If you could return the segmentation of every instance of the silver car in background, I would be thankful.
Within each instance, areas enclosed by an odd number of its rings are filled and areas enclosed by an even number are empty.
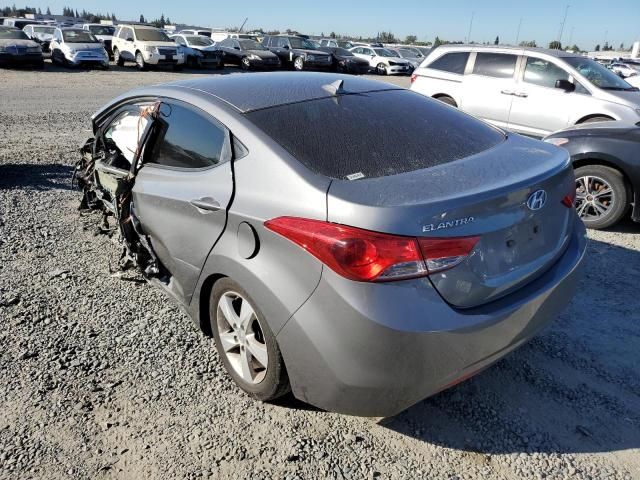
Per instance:
[[[608,69],[589,58],[558,50],[493,46],[446,45],[434,49],[413,75],[411,89],[424,95],[438,99],[503,128],[535,136],[542,136],[567,127],[588,122],[612,120],[621,120],[632,124],[640,121],[640,92]]]
[[[178,302],[204,332],[214,337],[220,358],[232,379],[254,398],[272,400],[292,389],[295,397],[324,409],[365,416],[388,416],[473,375],[523,344],[551,321],[572,298],[586,246],[585,228],[573,208],[576,187],[567,152],[547,143],[505,133],[441,103],[393,85],[337,74],[279,72],[262,74],[219,76],[139,88],[110,102],[92,117],[94,136],[85,145],[75,173],[84,189],[83,206],[102,210],[106,220],[114,217],[125,243],[124,265],[136,265],[144,276]]]

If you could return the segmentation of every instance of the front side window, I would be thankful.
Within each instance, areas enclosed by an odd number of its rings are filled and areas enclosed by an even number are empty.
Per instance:
[[[554,88],[557,80],[570,80],[569,74],[564,70],[552,63],[548,61],[536,58],[529,57],[528,56],[524,74],[524,81],[536,85],[552,88]]]
[[[590,82],[597,87],[607,90],[629,91],[633,91],[634,88],[615,74],[595,61],[585,57],[566,57],[562,59],[574,68]]]
[[[287,39],[283,38],[279,38],[278,37],[276,46],[280,48],[283,48],[289,46]]]
[[[453,53],[448,53],[440,57],[431,63],[428,67],[429,68],[442,71],[461,75],[464,73],[469,55],[469,52],[451,52]]]
[[[518,56],[509,54],[479,52],[476,54],[476,58],[473,70],[473,74],[487,76],[497,78],[509,78],[513,77]]]
[[[176,104],[163,103],[160,108],[160,117],[154,137],[156,139],[152,155],[147,159],[148,163],[171,167],[184,168],[207,168],[218,164],[222,161],[226,138],[226,133],[222,126],[216,124],[205,116],[189,108]]]

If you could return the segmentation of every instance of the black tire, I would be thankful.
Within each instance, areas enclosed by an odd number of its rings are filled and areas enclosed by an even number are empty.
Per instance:
[[[620,221],[625,214],[629,206],[630,193],[622,173],[614,168],[601,165],[586,165],[575,169],[576,186],[577,190],[576,207],[578,213],[586,226],[592,229],[601,229],[611,227]],[[594,191],[606,192],[607,187],[611,189],[612,195],[604,195],[600,198],[601,204],[607,207],[606,213],[596,216],[592,214],[597,211],[595,207],[590,206],[588,199],[588,193]],[[587,181],[589,183],[588,192],[584,189]]]
[[[113,54],[114,60],[117,66],[122,67],[124,66],[124,59],[120,54],[119,50],[116,48],[113,49]]]
[[[211,293],[209,307],[210,326],[214,337],[218,353],[227,372],[239,387],[252,397],[262,401],[270,401],[278,398],[290,391],[290,385],[285,365],[275,337],[256,303],[242,287],[229,278],[224,278],[215,283]],[[260,326],[268,354],[268,365],[263,380],[256,384],[249,383],[241,378],[235,371],[221,345],[220,335],[218,327],[218,304],[223,294],[234,292],[242,296],[253,308]]]
[[[610,121],[614,120],[612,118],[604,116],[596,116],[587,119],[579,123],[583,124],[601,122]]]
[[[389,73],[387,67],[384,63],[380,62],[376,67],[376,73],[378,73],[380,75],[389,75]]]
[[[243,57],[241,60],[240,64],[242,69],[246,71],[250,70],[251,69],[251,65],[250,61],[248,57]]]
[[[300,71],[304,70],[304,58],[301,56],[299,56],[295,58],[293,62],[293,66],[294,70]]]
[[[143,71],[147,70],[147,65],[141,52],[137,51],[135,56],[136,66],[138,70]]]
[[[448,96],[445,95],[443,96],[436,97],[436,99],[446,104],[457,108],[458,107],[457,104],[454,99]]]

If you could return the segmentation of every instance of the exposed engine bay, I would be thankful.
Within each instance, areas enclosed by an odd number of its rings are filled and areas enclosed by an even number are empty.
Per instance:
[[[135,182],[137,172],[142,165],[145,147],[148,139],[163,127],[161,108],[163,102],[157,102],[152,104],[137,106],[119,114],[119,118],[106,122],[109,126],[107,130],[98,129],[94,138],[89,138],[80,150],[81,158],[76,162],[72,182],[77,184],[82,191],[82,198],[78,210],[99,210],[102,214],[100,232],[110,234],[117,232],[122,249],[118,267],[123,271],[135,268],[147,279],[156,279],[168,284],[170,277],[168,271],[164,268],[154,252],[149,238],[144,232],[136,215],[132,192]],[[115,221],[115,227],[110,226]]]

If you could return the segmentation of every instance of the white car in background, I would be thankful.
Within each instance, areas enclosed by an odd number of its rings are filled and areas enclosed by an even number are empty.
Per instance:
[[[50,52],[50,44],[54,37],[55,27],[46,25],[34,24],[28,24],[23,29],[24,33],[32,40],[33,40],[41,45],[43,52]]]
[[[615,73],[619,75],[624,78],[629,77],[633,75],[637,75],[639,73],[638,70],[627,64],[619,62],[615,62],[608,67]]]
[[[402,58],[396,53],[384,48],[378,47],[359,46],[349,49],[355,56],[369,61],[370,67],[374,69],[379,75],[410,74],[413,69],[410,63],[406,60]]]
[[[108,55],[102,43],[88,31],[78,28],[56,28],[54,32],[54,37],[50,45],[52,63],[60,64],[64,66],[97,65],[104,69],[109,69],[109,60]]]
[[[640,74],[636,74],[625,78],[625,81],[631,85],[632,86],[640,89]]]
[[[212,67],[221,68],[223,65],[222,59],[223,55],[215,45],[212,39],[208,36],[184,34],[170,35],[170,37],[178,45],[178,49],[181,50],[185,58],[185,65],[191,68],[210,68]]]
[[[161,30],[155,27],[139,25],[122,25],[118,26],[113,39],[113,53],[114,59],[118,66],[123,66],[127,61],[136,63],[139,70],[145,70],[150,66],[158,66],[162,65],[171,66],[176,70],[184,64],[185,59],[183,53],[179,51],[176,43]]]
[[[176,34],[180,35],[203,36],[210,38],[211,38],[211,30],[203,29],[185,29],[180,31]]]
[[[111,25],[107,25],[92,23],[84,24],[83,23],[82,28],[90,32],[103,43],[104,47],[108,54],[110,58],[113,58],[113,54],[112,47],[113,36],[115,32],[115,26]]]

